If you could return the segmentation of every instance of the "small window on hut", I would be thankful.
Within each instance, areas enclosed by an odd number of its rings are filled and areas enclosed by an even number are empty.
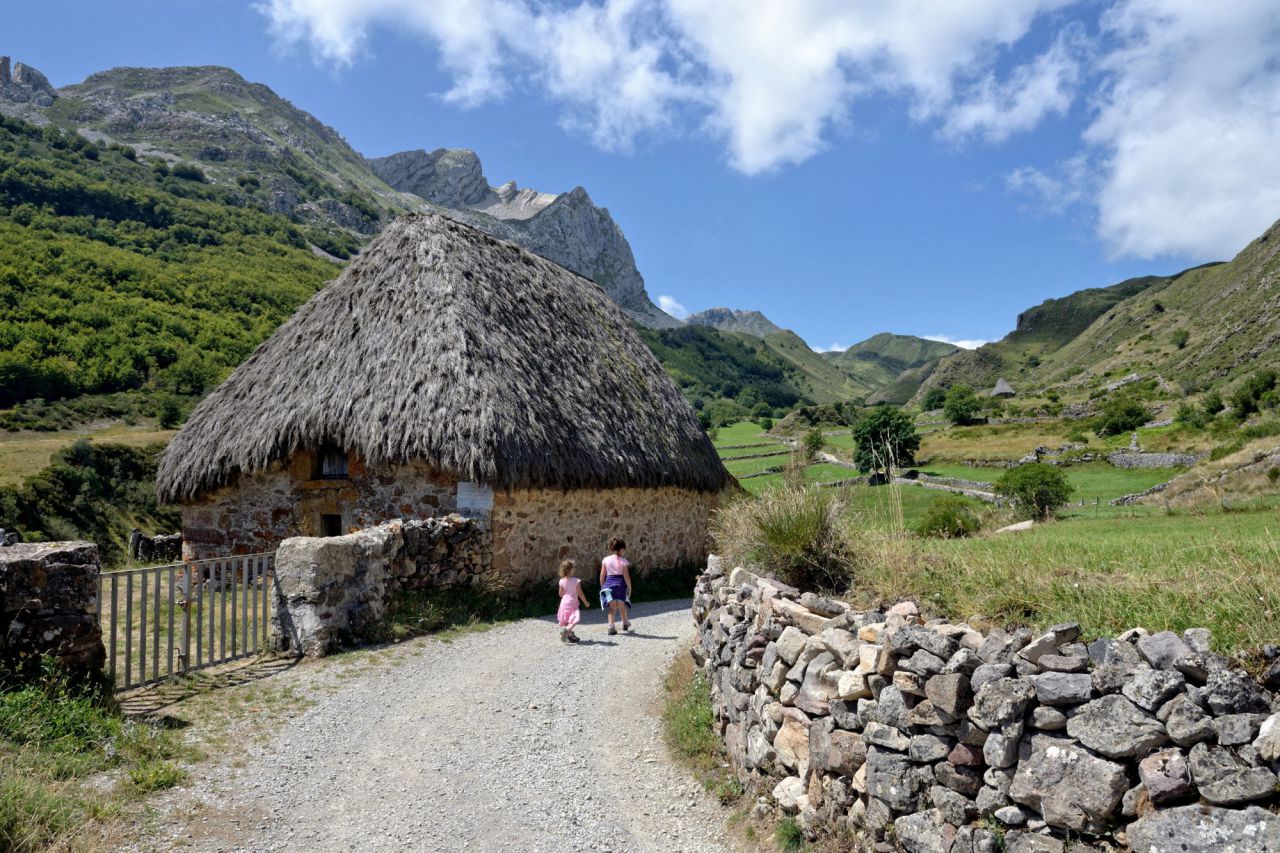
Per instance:
[[[334,537],[342,535],[342,517],[338,514],[320,514],[320,531],[322,537]]]
[[[346,451],[333,446],[322,447],[317,453],[315,479],[348,479],[348,456]]]

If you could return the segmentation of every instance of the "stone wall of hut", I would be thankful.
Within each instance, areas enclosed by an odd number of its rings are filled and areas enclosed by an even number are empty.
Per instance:
[[[493,564],[495,571],[504,574],[515,587],[535,580],[555,578],[559,562],[565,558],[577,561],[580,576],[589,577],[597,570],[611,536],[621,536],[628,544],[627,554],[639,576],[650,570],[705,563],[710,519],[719,502],[719,495],[669,487],[650,489],[519,490],[495,493],[491,517],[493,536]]]
[[[315,461],[311,452],[300,452],[287,461],[274,463],[262,472],[240,476],[232,483],[183,506],[183,558],[189,560],[274,550],[285,538],[321,535],[321,515],[341,515],[341,532],[349,533],[389,521],[432,518],[457,510],[457,480],[418,462],[394,466],[369,466],[354,454],[350,455],[346,479],[321,479],[314,477]]]

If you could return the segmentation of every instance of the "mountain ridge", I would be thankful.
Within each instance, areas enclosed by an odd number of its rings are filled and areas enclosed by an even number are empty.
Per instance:
[[[738,332],[762,338],[785,331],[759,311],[734,309],[723,307],[715,307],[692,314],[685,318],[685,322],[692,325],[710,326],[724,332]]]

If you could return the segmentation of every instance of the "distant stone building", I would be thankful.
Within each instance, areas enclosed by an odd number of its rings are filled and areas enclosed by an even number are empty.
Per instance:
[[[1008,399],[1016,396],[1015,391],[1004,378],[999,378],[995,385],[989,393],[989,397],[1003,398]]]
[[[639,570],[704,561],[709,517],[730,479],[694,413],[624,315],[597,285],[523,249],[436,214],[418,214],[393,223],[338,278],[310,300],[197,408],[160,460],[158,498],[182,506],[185,559],[270,550],[286,537],[338,535],[391,520],[430,517],[455,511],[489,520],[494,566],[518,581],[553,574],[560,558],[594,563],[611,535],[624,535]]]

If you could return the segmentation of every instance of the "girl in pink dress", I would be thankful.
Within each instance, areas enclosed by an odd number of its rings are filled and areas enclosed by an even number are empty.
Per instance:
[[[581,580],[574,576],[575,564],[573,560],[564,560],[560,565],[560,576],[558,587],[561,601],[556,618],[561,629],[561,642],[580,642],[573,629],[580,621],[579,602],[585,607],[589,607],[589,603],[581,588]]]

